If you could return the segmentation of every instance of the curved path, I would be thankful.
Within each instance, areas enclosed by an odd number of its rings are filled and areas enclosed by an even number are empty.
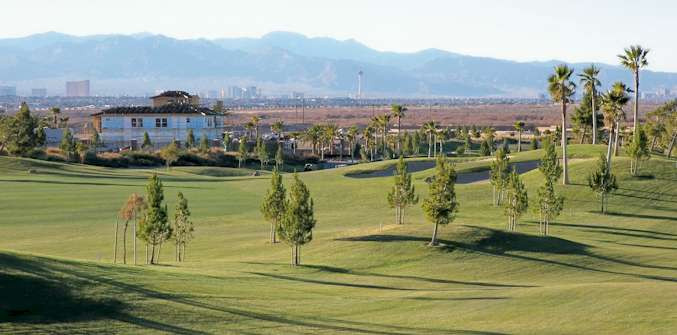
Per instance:
[[[490,171],[487,167],[487,170],[468,172],[458,173],[457,178],[457,184],[467,184],[490,179]],[[366,172],[349,173],[345,175],[346,177],[357,178],[372,178],[393,176],[395,169],[395,165],[393,164],[384,169]],[[521,174],[538,168],[539,163],[538,159],[533,161],[528,161],[512,163],[509,164],[510,168],[515,167],[517,172]],[[416,172],[425,170],[435,167],[435,161],[415,161],[413,162],[408,162],[407,164],[409,172]]]

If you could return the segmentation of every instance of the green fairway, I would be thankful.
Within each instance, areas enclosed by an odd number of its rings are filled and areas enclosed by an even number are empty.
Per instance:
[[[586,180],[604,146],[570,145],[569,149],[571,185],[556,187],[565,197],[565,210],[551,225],[551,237],[539,237],[537,217],[530,211],[521,220],[516,233],[507,232],[502,208],[493,207],[491,186],[487,181],[456,186],[460,207],[455,223],[440,227],[440,247],[427,247],[433,225],[426,221],[419,205],[408,209],[404,225],[394,225],[394,211],[387,207],[386,196],[393,178],[350,178],[346,174],[384,169],[395,160],[299,174],[313,196],[317,223],[312,242],[302,248],[302,267],[289,267],[290,248],[283,243],[272,245],[268,240],[270,227],[258,209],[270,181],[267,175],[252,177],[250,171],[224,168],[118,169],[0,157],[0,334],[66,333],[305,334],[674,334],[677,329],[677,168],[675,160],[654,157],[643,165],[640,178],[629,176],[629,159],[615,156],[612,166],[620,187],[610,198],[608,215],[599,214],[599,199],[590,191]],[[163,247],[159,266],[111,264],[116,212],[132,192],[143,194],[150,174],[159,173],[171,217],[179,190],[188,198],[196,227],[195,238],[188,247],[186,263],[174,263],[174,244]],[[491,160],[480,158],[454,158],[458,172],[487,169]],[[532,203],[543,180],[538,169],[522,174]],[[413,173],[416,189],[422,199],[428,194],[425,179],[433,174],[431,169]],[[542,150],[513,154],[512,161],[539,160]],[[139,243],[139,264],[144,251]],[[284,174],[287,185],[292,175]],[[131,263],[131,242],[127,262]]]

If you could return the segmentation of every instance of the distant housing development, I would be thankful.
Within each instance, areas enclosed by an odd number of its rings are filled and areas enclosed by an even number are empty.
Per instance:
[[[182,91],[167,91],[159,95],[152,97],[152,106],[125,107],[109,108],[93,115],[93,123],[95,128],[100,134],[102,140],[106,146],[129,146],[136,147],[142,144],[144,133],[148,133],[151,140],[155,145],[165,145],[173,141],[181,142],[185,141],[189,129],[192,129],[196,138],[205,136],[210,140],[221,140],[224,129],[224,116],[208,108],[199,106],[199,98]]]

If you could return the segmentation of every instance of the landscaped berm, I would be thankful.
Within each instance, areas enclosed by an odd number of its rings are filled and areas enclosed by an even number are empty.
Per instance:
[[[271,243],[271,223],[261,215],[261,203],[271,183],[269,174],[254,177],[219,168],[113,169],[0,156],[0,334],[174,333],[179,334],[598,334],[677,334],[677,169],[674,161],[657,155],[644,162],[638,176],[630,176],[630,159],[622,156],[612,158],[618,188],[609,194],[606,215],[600,213],[600,199],[587,182],[606,146],[569,145],[569,186],[556,181],[554,190],[565,197],[563,211],[549,223],[549,236],[539,234],[539,215],[532,211],[545,177],[537,168],[519,176],[528,191],[530,207],[509,231],[504,206],[494,206],[490,181],[455,185],[458,210],[452,223],[438,226],[438,245],[429,246],[433,228],[420,206],[428,196],[428,182],[436,183],[435,168],[413,172],[413,185],[421,201],[407,208],[402,224],[395,224],[395,210],[389,207],[386,195],[393,185],[393,177],[353,178],[345,174],[390,168],[396,160],[298,174],[313,199],[315,224],[311,241],[300,247],[300,266],[290,266],[291,248],[286,242]],[[173,240],[165,241],[155,265],[145,265],[145,243],[137,241],[137,264],[133,266],[133,243],[129,230],[123,264],[122,238],[118,235],[117,264],[113,264],[114,235],[119,210],[133,192],[145,197],[149,177],[156,173],[162,183],[169,222],[173,222],[178,192],[187,198],[195,231],[179,263]],[[456,161],[456,173],[489,169],[492,159]],[[543,149],[511,154],[510,162],[539,160]],[[288,194],[294,191],[292,174],[281,175]]]

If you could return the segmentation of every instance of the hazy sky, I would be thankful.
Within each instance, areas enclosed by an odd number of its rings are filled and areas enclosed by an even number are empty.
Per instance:
[[[617,63],[616,55],[627,45],[638,43],[650,49],[650,69],[677,72],[677,1],[660,0],[627,1],[587,0],[568,0],[564,1],[536,0],[473,0],[458,1],[426,0],[407,1],[393,0],[231,0],[227,1],[183,0],[5,0],[2,4],[2,14],[0,18],[0,37],[17,37],[45,31],[56,31],[78,35],[117,33],[153,32],[180,38],[257,37],[269,32],[281,30],[298,32],[310,36],[326,36],[342,39],[353,38],[378,50],[413,51],[433,47],[466,54],[510,59],[522,61],[560,59],[568,61],[591,61]]]

